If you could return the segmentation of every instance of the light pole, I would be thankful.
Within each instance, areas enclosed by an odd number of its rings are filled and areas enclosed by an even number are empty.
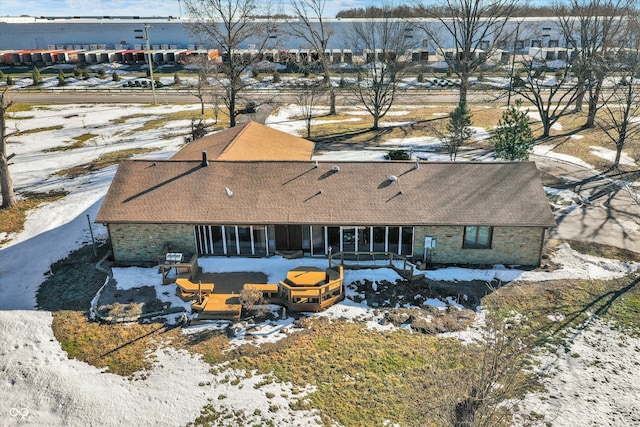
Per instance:
[[[155,82],[153,74],[153,63],[151,51],[148,31],[151,26],[145,22],[144,27],[144,36],[143,36],[146,41],[146,46],[147,58],[149,69],[149,73],[151,81],[152,94],[153,98],[153,104],[155,105],[156,103]]]

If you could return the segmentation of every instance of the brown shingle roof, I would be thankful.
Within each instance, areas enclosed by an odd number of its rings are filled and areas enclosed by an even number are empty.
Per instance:
[[[271,128],[255,122],[249,122],[216,133],[202,138],[187,144],[172,157],[173,160],[197,160],[201,158],[202,152],[206,151],[209,159],[226,160],[310,160],[314,149],[314,142]]]
[[[304,161],[256,161],[252,162],[212,161],[205,167],[198,161],[178,161],[128,160],[121,163],[95,221],[105,223],[265,224],[372,225],[442,225],[553,226],[555,222],[541,184],[537,168],[530,162],[506,163],[455,163],[423,162],[416,170],[414,162],[340,162],[336,163]]]

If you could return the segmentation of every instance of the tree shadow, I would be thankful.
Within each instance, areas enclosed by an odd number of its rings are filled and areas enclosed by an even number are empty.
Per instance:
[[[593,319],[600,318],[606,314],[617,300],[631,290],[640,283],[640,277],[636,277],[631,283],[616,290],[612,290],[596,297],[591,301],[583,306],[579,309],[568,314],[563,321],[550,327],[550,337],[556,336],[571,327],[575,327],[576,331],[569,339],[575,338],[579,333],[587,328],[590,322],[580,322],[577,326],[573,324],[582,317],[587,316],[588,319]]]

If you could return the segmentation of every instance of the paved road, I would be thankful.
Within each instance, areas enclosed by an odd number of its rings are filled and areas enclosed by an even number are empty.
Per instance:
[[[92,103],[153,103],[153,98],[150,91],[134,90],[126,90],[120,91],[75,91],[71,90],[65,91],[12,91],[11,96],[16,102],[29,103],[53,104]],[[402,97],[398,97],[398,104],[412,105],[434,103],[458,103],[458,90],[437,90],[415,91],[411,90],[402,93]],[[243,92],[244,98],[261,102],[281,103],[296,102],[295,94],[279,91],[263,91]],[[198,99],[193,95],[185,91],[164,90],[158,90],[156,94],[156,100],[158,104],[172,103],[176,104],[183,103],[199,103]],[[474,92],[469,95],[470,102],[489,102],[499,95],[486,92]],[[345,96],[338,94],[337,99],[337,104],[346,104]]]

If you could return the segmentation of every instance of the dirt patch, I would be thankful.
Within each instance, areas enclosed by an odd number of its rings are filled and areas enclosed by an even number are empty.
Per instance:
[[[407,305],[416,306],[423,306],[428,299],[450,300],[467,308],[474,309],[479,305],[482,298],[502,285],[496,281],[489,283],[480,280],[472,281],[456,282],[434,281],[423,277],[416,280],[398,280],[394,283],[385,280],[376,282],[375,287],[373,282],[368,280],[353,283],[359,293],[364,294],[364,298],[371,307],[378,308],[387,308],[402,307]]]
[[[124,290],[116,288],[115,281],[111,280],[105,288],[100,296],[97,306],[97,310],[99,315],[105,318],[113,318],[117,319],[128,318],[136,319],[141,316],[152,313],[156,313],[167,309],[169,305],[160,301],[157,297],[155,288],[149,286],[145,286]],[[171,291],[175,291],[175,287],[171,287]]]

